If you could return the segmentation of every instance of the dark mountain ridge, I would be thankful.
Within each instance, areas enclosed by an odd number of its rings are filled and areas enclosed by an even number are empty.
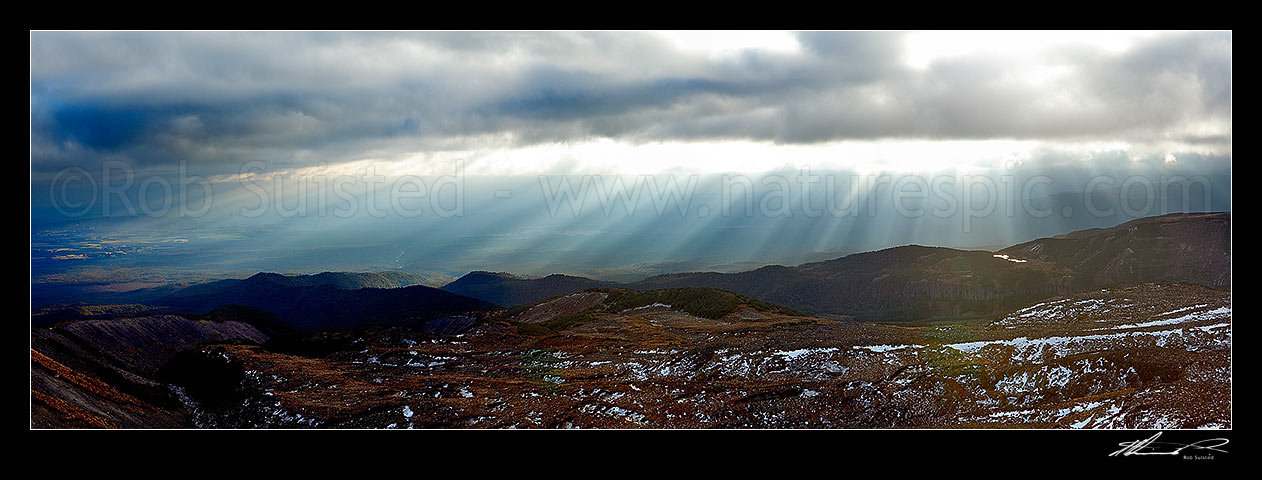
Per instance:
[[[261,273],[244,280],[219,281],[178,290],[155,303],[190,313],[207,312],[226,305],[238,305],[260,309],[275,315],[279,327],[294,330],[312,330],[330,328],[355,328],[363,326],[388,324],[417,325],[443,317],[497,309],[497,305],[480,300],[421,285],[392,288],[369,288],[345,289],[332,284],[307,284],[308,280],[274,274]]]
[[[500,305],[513,306],[526,304],[550,297],[593,288],[619,287],[619,283],[560,274],[555,274],[540,278],[529,279],[502,272],[474,271],[442,287],[442,290],[479,299]]]
[[[520,305],[593,287],[620,287],[641,290],[689,287],[711,287],[790,307],[814,315],[854,317],[864,320],[898,322],[942,318],[981,317],[1047,297],[1097,288],[1161,281],[1189,283],[1223,289],[1230,288],[1230,212],[1194,214],[1175,214],[1137,219],[1111,228],[1085,230],[1018,244],[995,252],[907,245],[791,267],[773,265],[739,273],[699,272],[664,274],[625,284],[558,275],[527,280],[507,274],[473,272],[442,288],[503,305]]]
[[[268,272],[261,272],[244,279],[226,279],[193,285],[174,291],[171,295],[203,295],[240,288],[241,286],[271,284],[283,286],[305,286],[310,287],[328,285],[341,289],[350,290],[365,288],[398,288],[422,284],[425,278],[403,272],[388,271],[384,272],[324,272],[316,274],[290,275]]]
[[[1074,272],[1080,285],[1087,287],[1133,284],[1156,281],[1193,283],[1218,288],[1231,288],[1231,213],[1209,213],[1205,214],[1176,214],[1138,219],[1112,228],[1084,230],[1064,235],[1039,239],[1005,248],[997,253],[1021,258],[1041,260]]]
[[[60,283],[32,284],[32,305],[37,308],[61,308],[79,305],[113,305],[130,304],[157,305],[174,296],[189,295],[209,295],[222,291],[229,291],[258,281],[291,286],[309,286],[330,285],[344,289],[375,288],[397,288],[431,283],[427,277],[399,271],[367,272],[326,272],[316,274],[287,275],[278,273],[262,272],[245,279],[223,279],[189,285],[174,284],[126,291],[111,291],[98,289],[109,284],[105,282]]]
[[[656,276],[628,285],[632,289],[673,288],[687,286],[707,286],[731,291],[813,314],[852,316],[863,320],[895,322],[940,317],[970,317],[987,315],[1051,295],[1073,292],[1072,273],[1043,262],[1013,262],[994,257],[990,252],[911,245],[852,255],[832,260],[793,267],[771,266],[751,271],[727,274],[713,272]]]

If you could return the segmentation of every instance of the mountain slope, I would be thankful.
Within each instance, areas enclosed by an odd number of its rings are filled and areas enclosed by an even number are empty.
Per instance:
[[[177,397],[160,378],[159,369],[179,352],[202,344],[233,342],[263,343],[270,336],[246,322],[231,320],[210,320],[171,315],[156,315],[141,317],[69,321],[51,328],[32,330],[31,349],[32,428],[90,427],[95,428],[175,428],[192,426],[192,420]]]
[[[625,284],[559,275],[529,280],[502,273],[474,272],[442,288],[504,305],[521,305],[594,287],[620,287],[642,290],[690,287],[712,287],[801,310],[809,314],[890,322],[919,322],[931,319],[975,318],[996,314],[1043,298],[1102,287],[1133,285],[1148,282],[1180,282],[1230,289],[1230,213],[1176,214],[1139,219],[1111,228],[1085,230],[1027,242],[994,252],[908,245],[792,267],[775,265],[738,273],[701,272],[664,274]]]
[[[500,317],[518,326],[519,332],[534,335],[548,335],[558,333],[570,327],[615,315],[670,311],[711,320],[721,320],[735,314],[744,319],[753,318],[764,318],[770,315],[801,316],[797,311],[723,290],[705,287],[689,287],[641,291],[619,288],[597,288],[550,298],[532,305],[522,306],[505,311]]]
[[[1112,228],[1084,230],[1060,236],[1039,239],[1005,248],[997,253],[1021,258],[1045,261],[1074,272],[1079,284],[1085,288],[1133,284],[1156,281],[1186,282],[1218,288],[1231,288],[1231,213],[1202,214],[1176,214],[1138,219]]]
[[[432,285],[436,282],[429,277],[398,271],[378,272],[327,272],[305,275],[285,275],[274,273],[258,273],[247,279],[223,279],[188,285],[171,284],[125,291],[111,291],[101,289],[108,283],[92,282],[31,284],[32,306],[39,309],[49,309],[49,313],[69,314],[73,317],[75,312],[53,312],[52,310],[84,305],[95,305],[99,306],[127,304],[156,305],[175,295],[212,295],[218,292],[236,289],[243,285],[265,280],[276,284],[292,286],[307,286],[330,285],[344,289],[375,288],[397,288],[415,285]],[[49,320],[66,315],[48,315]]]
[[[727,290],[812,313],[853,316],[866,320],[894,322],[934,317],[981,316],[995,313],[1051,295],[1070,292],[1069,272],[1043,262],[1011,262],[994,256],[989,252],[911,245],[852,255],[832,260],[793,267],[772,266],[734,274],[698,273],[655,276],[627,286],[637,289],[695,286],[705,286]]]
[[[525,279],[505,273],[474,271],[442,287],[442,290],[467,296],[506,306],[513,306],[529,304],[549,297],[571,293],[591,288],[616,287],[617,283],[596,280],[580,277],[557,274],[535,279]]]
[[[199,313],[226,305],[240,305],[260,309],[275,315],[280,327],[295,330],[312,330],[328,328],[352,328],[369,325],[394,324],[420,324],[442,317],[496,309],[496,305],[480,300],[421,285],[393,288],[373,288],[345,289],[329,283],[319,284],[309,277],[287,277],[275,274],[260,273],[244,280],[229,280],[194,286],[174,292],[155,303],[184,311]]]
[[[954,316],[975,317],[993,314],[1021,304],[1056,295],[1104,287],[1135,285],[1148,282],[1181,282],[1230,289],[1230,213],[1205,214],[1175,214],[1139,219],[1111,228],[1085,230],[1008,247],[996,253],[921,246],[903,246],[793,267],[772,266],[735,274],[707,273],[661,275],[628,285],[637,289],[709,285],[816,314],[838,314],[879,321],[900,321]]]
[[[398,288],[422,284],[425,278],[402,272],[379,272],[373,273],[329,272],[307,275],[285,275],[267,272],[261,272],[245,279],[226,279],[193,285],[177,290],[171,295],[182,296],[203,296],[238,290],[252,286],[262,286],[271,285],[292,287],[329,285],[341,289],[350,290],[364,288]]]

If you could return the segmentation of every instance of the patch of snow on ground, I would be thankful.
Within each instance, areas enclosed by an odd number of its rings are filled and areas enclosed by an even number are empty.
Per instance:
[[[774,352],[773,354],[784,358],[787,360],[795,360],[801,357],[818,353],[829,353],[838,351],[838,348],[828,348],[801,349],[789,351],[782,351]]]
[[[618,313],[625,313],[627,312],[653,308],[672,308],[672,306],[667,304],[659,303],[655,302],[655,303],[649,305],[645,305],[631,308],[623,310]]]
[[[1231,313],[1230,307],[1222,307],[1217,309],[1201,312],[1195,312],[1178,317],[1164,320],[1157,320],[1135,324],[1127,324],[1114,326],[1113,329],[1131,329],[1191,322],[1229,317]],[[1182,311],[1177,310],[1161,315],[1166,315]]]
[[[1197,309],[1207,307],[1209,304],[1200,304],[1181,308],[1175,310],[1157,315],[1158,318],[1184,312],[1185,311]]]
[[[1068,337],[1064,336],[1056,336],[1034,339],[1023,336],[1007,340],[979,341],[944,345],[964,353],[973,354],[989,345],[1002,345],[1014,347],[1028,355],[1038,354],[1044,347],[1050,346],[1057,348],[1097,341],[1111,341],[1127,338],[1143,338],[1148,337],[1155,338],[1157,346],[1164,347],[1169,346],[1172,340],[1185,334],[1183,329],[1168,330],[1145,332],[1128,332],[1088,335]],[[1211,329],[1220,325],[1194,328],[1208,332]]]
[[[858,345],[851,347],[854,349],[859,350],[861,349],[879,353],[883,352],[899,350],[907,348],[923,348],[923,345],[909,344],[904,344],[902,345],[864,345],[862,346]]]
[[[1062,304],[1069,301],[1069,299],[1063,299],[1050,302],[1039,303],[1034,305],[1017,310],[1007,317],[997,323],[1001,325],[1019,323],[1024,319],[1039,318],[1048,318],[1059,313],[1063,306]]]

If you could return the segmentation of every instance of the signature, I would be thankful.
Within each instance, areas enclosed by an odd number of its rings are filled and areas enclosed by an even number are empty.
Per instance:
[[[1110,454],[1110,456],[1153,455],[1180,455],[1186,450],[1228,453],[1220,448],[1230,441],[1225,438],[1215,438],[1202,440],[1188,444],[1184,444],[1169,442],[1158,442],[1157,440],[1164,432],[1159,432],[1144,440],[1131,441],[1118,443],[1122,448]]]

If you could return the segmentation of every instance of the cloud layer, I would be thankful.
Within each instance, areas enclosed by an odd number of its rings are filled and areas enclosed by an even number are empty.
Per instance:
[[[367,33],[207,32],[36,32],[31,35],[32,170],[35,174],[112,159],[128,160],[141,168],[163,169],[183,160],[196,168],[234,170],[247,160],[302,164],[335,163],[372,158],[391,160],[414,154],[614,139],[629,143],[743,140],[784,144],[911,139],[1004,139],[1075,142],[1121,142],[1230,156],[1231,128],[1231,32],[1170,33],[1146,37],[1121,51],[1069,41],[1026,54],[974,53],[941,57],[922,66],[909,65],[905,33],[811,32],[794,34],[800,48],[791,51],[748,49],[718,52],[689,49],[653,32],[450,32]]]

